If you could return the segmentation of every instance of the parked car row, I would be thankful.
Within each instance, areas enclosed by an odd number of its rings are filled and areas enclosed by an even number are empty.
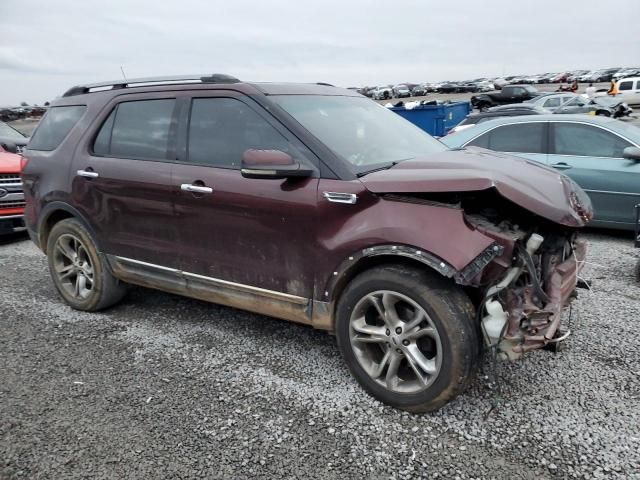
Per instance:
[[[12,107],[0,108],[0,121],[7,122],[29,117],[41,117],[46,111],[46,107],[34,106],[22,106],[18,107]]]
[[[630,77],[640,76],[640,67],[632,67],[622,68],[617,67],[595,70],[576,70],[557,72],[549,72],[533,75],[516,75],[488,78],[483,77],[470,80],[414,83],[409,82],[393,85],[386,85],[373,87],[351,88],[366,96],[380,100],[421,96],[425,96],[429,93],[481,93],[499,90],[508,85],[524,85],[579,82],[586,83],[610,82],[612,80],[619,80]]]
[[[494,84],[488,79],[482,78],[478,79],[459,82],[448,82],[431,83],[427,82],[418,84],[410,83],[372,87],[353,88],[363,95],[378,100],[385,100],[395,98],[405,98],[410,97],[425,96],[431,93],[466,93],[487,92],[495,90]]]

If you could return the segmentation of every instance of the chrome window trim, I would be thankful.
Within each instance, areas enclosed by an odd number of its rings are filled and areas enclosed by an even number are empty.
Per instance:
[[[487,134],[496,129],[504,126],[537,123],[569,123],[585,125],[604,130],[630,143],[635,147],[640,148],[640,145],[618,133],[608,128],[591,123],[578,120],[565,120],[560,119],[556,120],[534,120],[522,122],[505,123],[505,124],[495,126],[477,135],[463,144],[462,147],[465,148],[470,143],[481,136]],[[619,159],[623,157],[598,157],[583,155],[571,155],[540,152],[536,152],[535,154],[549,155],[571,157],[598,158],[608,158]],[[524,152],[503,152],[506,153],[526,153]]]
[[[585,192],[590,193],[612,194],[614,195],[635,196],[640,197],[640,193],[624,192],[611,191],[593,190],[587,189],[583,189]]]
[[[530,120],[532,121],[507,123],[500,125],[495,126],[485,131],[480,133],[463,144],[462,147],[466,148],[467,145],[475,140],[481,136],[487,134],[496,129],[505,126],[524,124],[539,123],[548,123],[550,120]],[[502,152],[505,153],[516,153],[514,152]],[[543,153],[533,153],[536,154],[545,154]],[[523,152],[517,152],[520,153],[525,153]],[[478,148],[483,148],[482,146]]]

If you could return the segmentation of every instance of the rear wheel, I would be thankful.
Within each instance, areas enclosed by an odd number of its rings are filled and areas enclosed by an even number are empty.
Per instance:
[[[398,266],[389,266],[372,269],[358,276],[347,286],[338,304],[336,331],[339,348],[351,372],[367,392],[379,400],[394,407],[414,412],[423,412],[437,409],[462,392],[473,375],[480,351],[479,335],[474,323],[473,306],[462,291],[444,279],[417,269]]]
[[[126,291],[125,285],[115,278],[108,269],[103,255],[99,254],[92,238],[84,226],[78,220],[70,218],[62,221],[54,225],[49,236],[47,244],[47,252],[49,268],[54,285],[61,296],[72,308],[87,311],[97,311],[108,307],[118,302],[122,298]]]

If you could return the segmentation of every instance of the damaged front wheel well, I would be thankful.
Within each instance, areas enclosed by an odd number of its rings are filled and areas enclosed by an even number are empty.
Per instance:
[[[376,254],[368,256],[364,256],[358,260],[353,257],[353,264],[336,272],[337,279],[329,286],[327,292],[329,301],[335,306],[338,302],[342,293],[351,280],[352,280],[358,275],[370,269],[385,266],[403,266],[439,274],[444,278],[450,277],[456,271],[450,266],[442,262],[438,262],[433,265],[429,264],[434,262],[433,257],[427,261],[427,254],[421,253],[424,257],[422,261],[408,256],[390,253],[388,254]]]

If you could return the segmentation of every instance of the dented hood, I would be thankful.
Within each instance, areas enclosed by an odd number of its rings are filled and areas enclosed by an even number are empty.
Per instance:
[[[426,157],[403,161],[390,169],[378,171],[364,176],[360,179],[367,189],[374,193],[417,193],[479,191],[495,188],[501,196],[538,215],[559,224],[574,227],[584,226],[593,215],[591,204],[588,197],[580,187],[567,177],[550,168],[529,160],[480,148],[473,147],[463,150],[450,150]]]

